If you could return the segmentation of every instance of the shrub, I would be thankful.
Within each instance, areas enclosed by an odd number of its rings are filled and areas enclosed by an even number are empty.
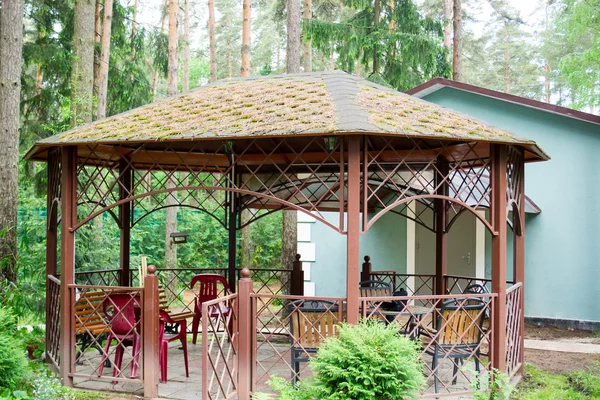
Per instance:
[[[415,398],[425,382],[417,345],[409,339],[398,334],[399,328],[396,324],[386,325],[377,321],[363,321],[357,325],[343,324],[338,328],[338,336],[328,338],[320,348],[315,358],[310,361],[310,367],[316,373],[311,385],[316,398],[341,399],[376,399],[385,400]]]
[[[4,309],[0,309],[0,388],[11,389],[16,389],[28,375],[28,366],[27,361],[22,343],[16,338],[16,320],[10,311]]]
[[[510,384],[510,380],[507,374],[497,369],[492,368],[489,374],[485,374],[474,371],[472,371],[475,377],[471,382],[471,386],[473,390],[473,395],[475,400],[509,400],[511,394],[514,390],[514,387]]]

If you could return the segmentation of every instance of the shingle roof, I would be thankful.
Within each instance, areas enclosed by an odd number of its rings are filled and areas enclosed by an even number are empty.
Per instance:
[[[331,73],[327,72],[221,80],[186,93],[151,104],[49,137],[38,142],[28,154],[34,156],[36,148],[89,143],[109,143],[194,140],[222,138],[235,138],[366,133],[411,137],[521,144],[542,160],[548,156],[532,141],[491,126],[459,113],[345,73],[337,71]]]

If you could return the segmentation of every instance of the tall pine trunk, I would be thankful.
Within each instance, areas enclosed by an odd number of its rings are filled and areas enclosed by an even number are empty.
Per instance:
[[[462,81],[462,12],[462,0],[453,0],[453,29],[454,33],[453,42],[453,79],[457,81]]]
[[[303,62],[304,72],[312,72],[312,40],[305,40],[303,43]],[[304,0],[303,9],[303,17],[306,21],[312,19],[312,0]]]
[[[93,87],[94,49],[95,10],[96,2],[92,0],[76,0],[74,8],[73,54],[73,61],[71,75],[72,96],[71,97],[71,109],[72,125],[78,125],[92,122]]]
[[[189,89],[189,63],[190,59],[189,36],[189,32],[190,28],[189,23],[189,0],[185,0],[184,9],[184,28],[183,47],[184,45],[183,54],[183,84],[182,86],[183,92],[187,92]]]
[[[168,14],[167,11],[167,7],[169,3],[169,0],[165,0],[165,4],[163,6],[163,12],[161,17],[161,21],[160,36],[162,37],[164,30]],[[155,99],[156,97],[158,85],[159,76],[159,72],[158,68],[154,67],[153,72],[152,88],[153,90],[153,98]]]
[[[216,35],[215,8],[215,4],[214,0],[208,0],[208,11],[209,15],[208,19],[209,41],[209,51],[210,73],[210,82],[214,82],[217,78],[217,71],[216,48]]]
[[[243,0],[243,11],[242,34],[241,64],[241,76],[246,77],[250,76],[250,67],[251,33],[251,20],[252,0]]]
[[[18,194],[19,128],[20,103],[23,15],[24,5],[22,0],[4,0],[0,12],[0,79],[0,144],[0,182],[2,182],[2,194],[0,198],[0,275],[13,282],[17,280],[16,264],[17,238],[16,234]]]
[[[453,21],[452,16],[452,0],[442,0],[443,6],[443,40],[444,46],[448,49],[449,53],[448,59],[450,57],[450,53],[452,45],[452,25]]]
[[[113,8],[113,0],[104,0],[104,10],[102,36],[102,46],[98,79],[98,102],[96,119],[99,120],[106,117],[107,95],[108,77],[110,58],[111,28]]]
[[[100,58],[101,47],[102,33],[102,20],[101,15],[102,5],[100,0],[96,0],[95,13],[95,24],[94,47],[94,57],[93,86],[95,94],[97,95],[99,86]]]
[[[300,73],[300,0],[287,0],[287,44],[286,53],[287,57],[286,62],[286,70],[287,74]]]
[[[168,47],[168,96],[172,96],[177,94],[178,61],[178,43],[177,24],[178,0],[170,0],[169,4]],[[166,222],[165,255],[165,268],[177,268],[177,246],[171,238],[171,234],[177,232],[177,217],[178,205],[177,191],[167,193],[166,204]],[[168,274],[167,285],[167,291],[169,299],[173,300],[173,294],[178,293],[177,280],[174,275]],[[168,190],[176,187],[177,177],[177,173],[173,171],[173,175],[169,176],[166,186]]]

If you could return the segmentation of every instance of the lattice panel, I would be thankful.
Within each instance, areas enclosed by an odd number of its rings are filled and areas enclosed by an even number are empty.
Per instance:
[[[524,177],[524,162],[522,149],[512,146],[507,146],[507,206],[511,208],[511,202],[514,202],[519,208],[523,207],[522,201],[521,190]]]
[[[202,352],[203,358],[202,381],[203,399],[229,399],[236,395],[238,382],[238,367],[237,363],[239,335],[238,320],[238,295],[234,294],[211,301],[204,302],[202,306]]]
[[[455,276],[449,275],[445,275],[444,278],[446,282],[445,284],[446,290],[448,294],[459,294],[464,293],[467,288],[472,285],[480,285],[487,289],[488,292],[491,292],[491,279],[476,278],[470,277]]]
[[[60,353],[59,349],[60,343],[60,287],[61,283],[60,280],[52,276],[48,276],[47,279],[47,313],[46,319],[47,323],[46,332],[46,352],[57,369],[60,365]]]
[[[370,275],[372,280],[382,281],[388,283],[392,286],[394,292],[399,291],[401,288],[406,290],[409,295],[423,295],[434,294],[435,290],[435,275],[409,274],[400,274],[394,271],[373,271]]]
[[[426,196],[445,195],[473,208],[488,207],[491,193],[489,178],[490,165],[489,146],[473,143],[456,144],[451,142],[431,141],[412,139],[409,145],[397,138],[375,138],[367,137],[363,146],[367,149],[363,163],[363,175],[367,177],[363,185],[366,189],[363,204],[363,215],[374,214],[369,220],[378,218],[380,213],[391,211],[411,219],[430,230],[434,230],[434,201]],[[463,207],[460,204],[446,201],[447,229]],[[398,203],[411,198],[424,206],[412,209],[408,202]],[[364,225],[369,226],[366,219]]]
[[[80,285],[105,286],[119,286],[119,279],[120,269],[110,269],[108,270],[80,271],[75,271],[75,284]]]
[[[240,199],[241,207],[251,212],[248,224],[266,214],[258,209],[277,210],[287,207],[271,199],[277,199],[291,203],[313,213],[317,217],[325,219],[322,213],[324,209],[340,211],[340,202],[343,202],[345,182],[341,182],[340,175],[343,170],[343,155],[344,143],[342,137],[338,143],[337,138],[314,137],[298,146],[298,141],[292,138],[282,138],[274,142],[254,141],[235,157],[241,160],[257,157],[261,159],[260,164],[241,162],[236,171],[242,175],[237,187],[242,190],[256,193],[261,195],[243,194]]]
[[[61,186],[62,164],[61,158],[62,156],[62,148],[57,148],[50,150],[47,169],[48,173],[48,191],[47,195],[48,203],[52,207],[56,207],[58,215],[60,215]],[[48,218],[51,215],[50,210],[47,214]],[[47,223],[50,223],[49,218]]]
[[[252,307],[256,310],[256,339],[254,343],[255,364],[253,375],[255,391],[268,391],[267,381],[271,375],[276,374],[283,377],[291,376],[294,381],[303,379],[311,374],[306,361],[314,356],[318,347],[326,337],[335,335],[336,325],[343,320],[343,298],[316,298],[304,299],[294,296],[252,294],[253,303]]]
[[[399,332],[420,345],[424,372],[426,376],[426,387],[421,397],[435,397],[441,395],[462,395],[471,392],[471,382],[475,377],[475,370],[477,363],[484,377],[488,372],[489,364],[487,356],[491,342],[492,332],[490,323],[495,295],[484,295],[438,296],[390,297],[366,297],[360,298],[362,318],[377,320],[387,324],[393,323],[397,324]]]
[[[522,365],[520,360],[523,354],[522,319],[522,311],[521,304],[523,293],[523,288],[522,283],[518,283],[509,288],[506,293],[506,310],[507,314],[506,319],[506,373],[511,377],[517,374]]]
[[[143,288],[113,288],[88,286],[68,285],[73,305],[71,312],[73,316],[72,335],[73,351],[75,355],[75,361],[71,366],[71,371],[74,376],[94,380],[143,383],[141,364],[143,357],[142,353],[143,345],[142,340],[143,312]],[[124,386],[118,390],[128,390]]]

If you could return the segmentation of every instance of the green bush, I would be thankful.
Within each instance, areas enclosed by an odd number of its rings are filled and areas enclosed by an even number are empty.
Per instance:
[[[0,309],[0,388],[13,389],[17,388],[29,374],[28,365],[23,345],[16,337],[16,320],[10,311],[4,309]]]
[[[471,386],[473,390],[473,396],[475,400],[509,400],[512,392],[514,391],[514,387],[510,384],[510,380],[507,374],[493,367],[489,373],[481,373],[474,371],[469,371],[476,377],[471,382]]]
[[[310,361],[310,367],[315,373],[314,381],[310,382],[316,398],[339,399],[376,399],[385,400],[415,398],[426,381],[419,358],[420,353],[416,344],[409,339],[398,334],[399,327],[394,324],[386,325],[376,321],[364,321],[356,325],[342,324],[338,329],[338,336],[329,338],[325,342],[319,349],[316,357]]]

